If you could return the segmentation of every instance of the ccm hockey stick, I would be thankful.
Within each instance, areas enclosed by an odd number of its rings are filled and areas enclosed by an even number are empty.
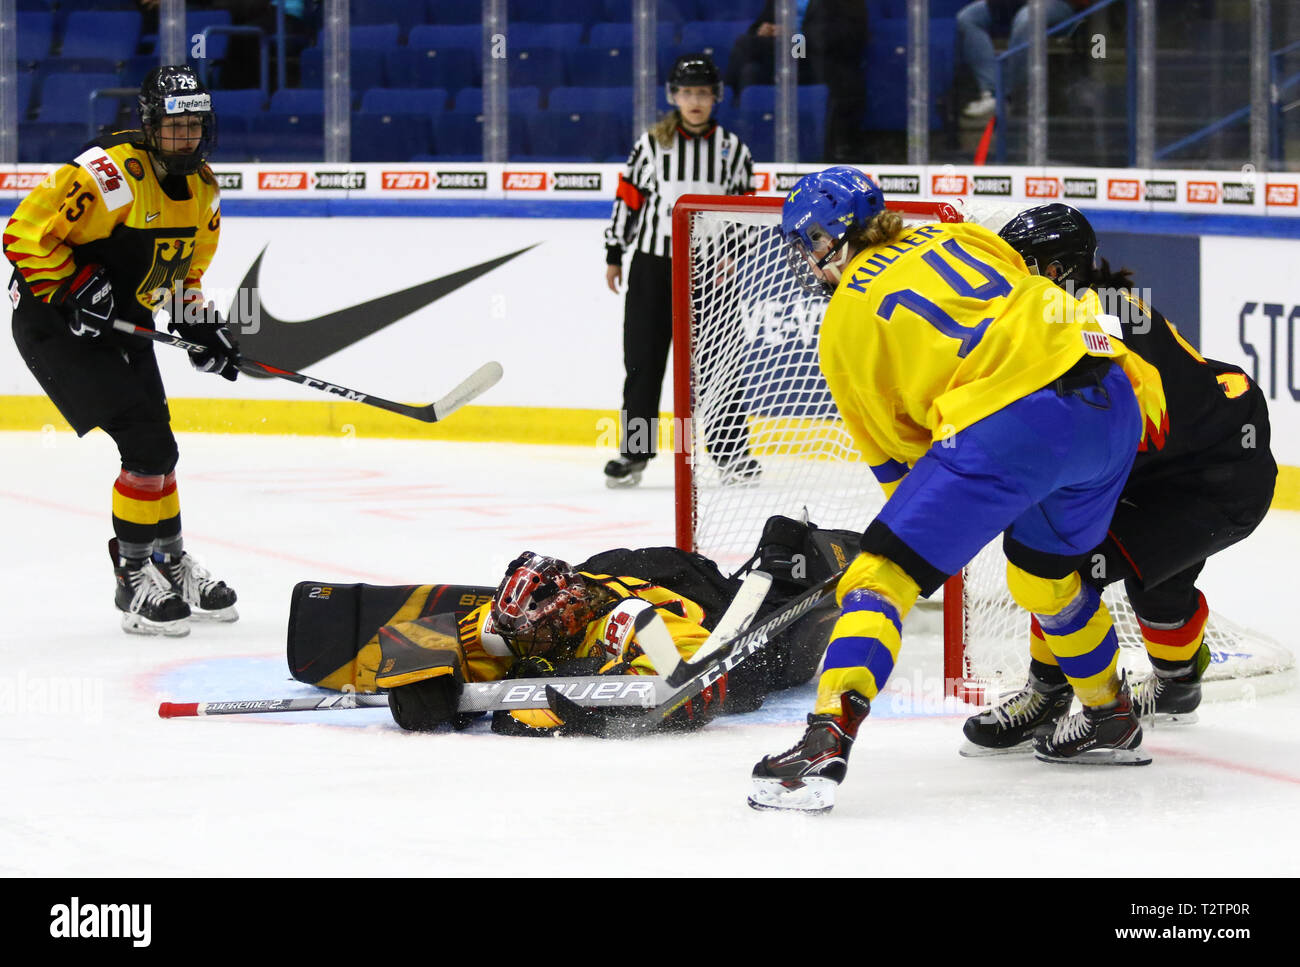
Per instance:
[[[517,679],[465,684],[458,707],[458,713],[473,713],[503,710],[548,708],[547,688],[553,688],[579,706],[606,706],[651,708],[670,697],[675,689],[659,676],[577,676],[565,678]],[[180,703],[162,702],[157,713],[161,718],[388,707],[387,694],[346,692],[318,697]]]
[[[486,363],[442,398],[431,404],[415,405],[394,402],[306,375],[243,357],[239,365],[241,370],[252,375],[274,376],[351,401],[365,404],[428,423],[438,422],[477,397],[497,383],[504,373],[501,365],[495,361]],[[179,348],[191,353],[201,353],[210,349],[201,344],[119,319],[112,322],[115,330]]]
[[[546,693],[552,710],[565,721],[565,731],[603,738],[631,738],[656,730],[668,717],[709,688],[767,644],[771,637],[790,626],[832,596],[843,571],[839,571],[795,599],[754,628],[720,645],[726,652],[723,656],[706,664],[682,685],[652,708],[644,711],[622,709],[614,714],[573,702],[559,690],[548,686]]]

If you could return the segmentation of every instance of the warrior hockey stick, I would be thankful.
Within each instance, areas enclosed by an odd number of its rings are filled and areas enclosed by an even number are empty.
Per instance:
[[[782,631],[820,605],[832,595],[843,572],[836,573],[798,597],[754,628],[721,645],[727,653],[704,667],[652,709],[641,712],[622,710],[617,714],[583,706],[570,700],[559,690],[548,687],[546,693],[552,710],[565,721],[565,731],[605,738],[631,738],[654,730],[675,712],[709,688],[767,644],[772,636]]]
[[[240,370],[253,375],[274,376],[351,401],[358,402],[428,423],[437,423],[496,384],[504,374],[501,365],[494,361],[485,364],[438,401],[423,406],[398,403],[258,361],[245,358],[239,363]],[[115,330],[179,348],[191,353],[207,352],[210,348],[174,335],[160,332],[122,320],[115,320],[112,325]]]
[[[548,708],[547,688],[554,688],[569,700],[579,705],[651,708],[673,695],[674,688],[659,676],[579,676],[570,678],[518,679],[465,684],[457,710],[460,714],[504,710]],[[315,697],[182,703],[162,702],[158,713],[161,718],[388,707],[387,694],[347,693]]]

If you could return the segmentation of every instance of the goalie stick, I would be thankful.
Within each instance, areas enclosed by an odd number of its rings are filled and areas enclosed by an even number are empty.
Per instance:
[[[651,708],[670,697],[675,689],[659,676],[578,676],[569,678],[513,679],[465,684],[457,709],[461,714],[505,710],[548,708],[547,687],[554,688],[578,705]],[[342,710],[360,708],[387,708],[387,694],[346,692],[318,697],[220,701],[191,703],[162,702],[157,713],[162,718],[305,711]]]
[[[251,375],[274,376],[351,401],[365,404],[428,423],[438,422],[477,397],[497,383],[504,373],[501,365],[495,361],[486,363],[439,400],[428,405],[414,405],[395,402],[245,357],[239,364],[239,369]],[[119,319],[112,322],[115,330],[179,348],[191,353],[208,352],[208,347],[168,333],[164,333]]]
[[[546,693],[552,711],[564,720],[566,732],[582,734],[603,738],[631,738],[654,730],[675,712],[709,688],[767,644],[770,638],[810,612],[833,594],[843,571],[838,571],[795,599],[754,628],[717,647],[726,649],[726,654],[703,667],[681,686],[653,708],[643,711],[623,709],[616,715],[573,702],[558,689],[547,687]]]
[[[751,622],[765,599],[772,582],[772,576],[759,570],[749,572],[713,631],[692,656],[689,661],[683,660],[662,617],[654,606],[647,601],[634,617],[634,631],[636,640],[656,670],[674,688],[685,682],[704,666],[707,658],[732,639]]]

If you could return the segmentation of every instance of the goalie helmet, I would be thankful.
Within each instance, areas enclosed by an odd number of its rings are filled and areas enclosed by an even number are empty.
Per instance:
[[[781,230],[787,246],[787,260],[798,281],[807,291],[832,293],[836,285],[820,273],[842,249],[851,230],[860,227],[885,210],[885,197],[875,182],[851,166],[835,166],[803,177],[795,185],[783,203]]]
[[[170,65],[154,68],[143,81],[137,100],[140,121],[146,147],[170,174],[189,175],[198,171],[216,144],[216,126],[209,93],[191,67]],[[164,151],[162,140],[164,122],[168,117],[201,117],[201,134],[193,150],[186,152]]]
[[[1096,234],[1084,215],[1076,209],[1059,202],[1029,209],[1018,214],[997,233],[1020,254],[1026,263],[1041,275],[1048,276],[1050,267],[1055,264],[1060,272],[1054,280],[1060,285],[1068,281],[1086,282],[1095,264],[1097,248]]]
[[[493,596],[486,630],[500,635],[519,657],[548,654],[560,655],[575,643],[592,615],[589,592],[581,576],[564,561],[530,552],[526,552],[508,565],[507,573]]]
[[[723,90],[722,80],[718,69],[707,53],[686,53],[677,58],[669,74],[666,84],[666,95],[671,105],[674,92],[683,87],[709,87],[712,91],[717,102],[722,102]]]

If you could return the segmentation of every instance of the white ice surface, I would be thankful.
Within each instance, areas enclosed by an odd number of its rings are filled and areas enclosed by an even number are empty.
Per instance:
[[[754,813],[744,803],[753,762],[794,742],[813,698],[810,686],[773,696],[758,714],[721,718],[699,734],[624,742],[498,738],[482,723],[462,734],[405,734],[380,710],[161,720],[158,702],[280,697],[311,692],[288,677],[284,645],[290,588],[300,580],[494,583],[518,551],[531,548],[575,560],[608,547],[672,543],[671,468],[661,458],[636,491],[608,491],[599,471],[608,454],[589,449],[307,438],[185,435],[178,475],[188,548],[240,594],[238,624],[196,627],[184,640],[128,636],[118,629],[106,543],[116,452],[104,435],[0,433],[5,479],[0,491],[5,538],[0,577],[6,619],[0,632],[0,747],[7,779],[0,800],[0,875],[21,876],[654,876],[714,874],[850,876],[1117,875],[1119,862],[1146,876],[1300,875],[1300,692],[1202,707],[1200,725],[1147,733],[1154,764],[1143,769],[1052,766],[1026,758],[967,760],[956,755],[964,709],[942,708],[926,689],[939,675],[933,638],[909,632],[894,682],[925,693],[913,703],[880,700],[863,730],[835,811],[825,818]],[[1211,561],[1203,582],[1214,608],[1296,647],[1294,552],[1300,545],[1300,513],[1273,512],[1252,539]]]

